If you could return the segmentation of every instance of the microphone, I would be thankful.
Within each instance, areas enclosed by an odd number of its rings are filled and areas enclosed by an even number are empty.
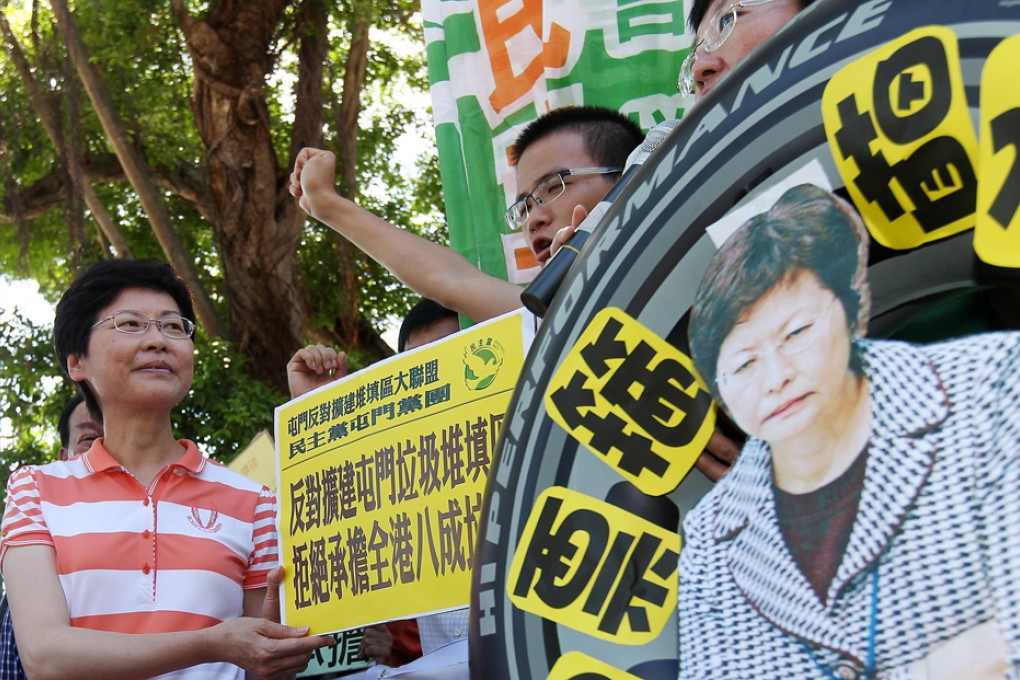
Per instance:
[[[567,273],[595,228],[619,195],[628,184],[633,176],[678,123],[680,119],[672,119],[658,125],[649,132],[643,141],[628,157],[623,174],[606,195],[587,216],[577,228],[574,234],[561,247],[534,279],[520,294],[524,307],[539,317],[544,317]]]

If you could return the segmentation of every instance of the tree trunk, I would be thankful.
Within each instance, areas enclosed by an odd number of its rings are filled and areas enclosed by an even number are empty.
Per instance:
[[[367,68],[367,58],[370,45],[369,32],[370,25],[365,19],[354,14],[350,24],[350,49],[346,58],[342,95],[336,119],[337,137],[337,154],[340,160],[343,185],[347,196],[353,201],[357,201],[359,190],[357,179],[358,157],[358,149],[357,138],[361,96]]]
[[[348,26],[350,37],[350,46],[345,63],[342,92],[335,119],[337,133],[334,150],[339,160],[341,187],[347,197],[356,202],[359,195],[358,170],[359,151],[358,147],[359,117],[361,110],[361,95],[365,81],[370,40],[370,5],[362,3],[354,3]],[[366,256],[345,239],[338,239],[336,246],[342,285],[349,293],[343,297],[342,309],[337,310],[337,330],[347,348],[383,352],[382,356],[389,356],[393,351],[363,319],[360,306],[361,299],[357,276],[359,260]]]
[[[0,30],[3,34],[5,47],[14,64],[25,87],[33,106],[55,149],[61,162],[67,170],[71,186],[79,190],[101,233],[122,259],[131,257],[130,249],[114,221],[85,176],[77,153],[70,152],[61,130],[58,113],[49,99],[39,86],[19,44],[9,25],[5,14],[0,11]]]
[[[18,144],[16,136],[8,132],[9,129],[17,130],[19,126],[8,123],[0,111],[0,174],[3,178],[4,188],[7,199],[6,211],[17,230],[17,242],[19,246],[18,266],[20,271],[27,273],[27,260],[30,232],[22,192],[16,181],[10,161],[13,156],[10,146]]]
[[[286,173],[276,158],[270,133],[268,109],[262,88],[275,60],[271,49],[286,3],[282,0],[214,1],[203,20],[188,14],[183,0],[173,0],[174,15],[185,36],[194,66],[194,111],[196,125],[206,148],[207,175],[214,213],[212,222],[222,258],[225,294],[230,303],[231,338],[239,350],[251,358],[256,376],[286,391],[285,366],[291,354],[303,344],[306,310],[295,280],[293,263],[303,219],[286,190]],[[324,41],[314,58],[321,63],[326,53]],[[324,19],[315,32],[321,34]]]
[[[365,82],[369,49],[371,45],[369,34],[373,9],[370,1],[353,4],[349,19],[350,47],[344,64],[343,87],[335,121],[337,131],[334,150],[339,160],[341,189],[352,201],[359,197],[358,169],[359,150],[357,140],[360,129],[361,96]],[[346,349],[359,350],[377,358],[391,356],[393,351],[361,313],[361,287],[358,279],[359,263],[366,256],[346,239],[338,238],[334,240],[342,292],[339,308],[331,311],[335,316],[334,327],[317,333],[321,341],[337,344]],[[323,109],[322,86],[322,69],[320,60],[318,95],[316,102],[319,112]],[[319,146],[318,142],[294,147],[295,153],[303,146]],[[299,96],[298,107],[299,116],[303,102]],[[321,112],[316,124],[321,126]]]
[[[252,358],[257,376],[285,390],[285,366],[293,352],[304,344],[308,310],[292,266],[305,218],[288,191],[290,166],[300,147],[321,145],[323,66],[328,54],[328,5],[322,0],[304,0],[298,12],[295,33],[300,38],[294,125],[289,157],[282,168],[273,149],[266,103],[262,88],[275,60],[271,50],[286,2],[282,0],[215,1],[202,20],[188,14],[183,0],[173,0],[175,19],[184,33],[195,69],[194,109],[196,124],[206,146],[209,183],[215,209],[214,225],[224,266],[225,291],[230,301],[232,336],[240,350]],[[335,339],[345,348],[357,347],[365,334],[355,315],[350,331]],[[359,283],[351,277],[344,299],[356,296]],[[347,310],[337,310],[341,319],[348,318]]]
[[[358,161],[357,133],[360,108],[360,97],[367,65],[367,54],[369,46],[368,23],[353,17],[350,25],[351,43],[345,66],[342,95],[337,116],[336,154],[339,159],[341,174],[341,184],[347,196],[353,201],[357,200],[359,192],[357,177]],[[360,309],[360,297],[356,275],[358,267],[357,259],[363,255],[347,239],[340,239],[336,244],[341,271],[341,281],[352,294],[343,298],[343,308],[338,311],[338,325],[340,333],[357,348],[361,344],[358,336]]]
[[[207,334],[213,337],[225,337],[225,330],[196,272],[193,261],[184,248],[170,220],[169,215],[155,186],[151,181],[145,164],[129,141],[119,117],[98,75],[89,60],[87,51],[71,15],[65,0],[50,0],[59,31],[67,44],[69,54],[107,136],[117,155],[132,186],[137,193],[162,249],[178,274],[191,288],[197,315]]]

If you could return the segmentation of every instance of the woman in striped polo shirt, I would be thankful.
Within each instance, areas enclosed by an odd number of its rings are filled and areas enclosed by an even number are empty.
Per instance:
[[[155,677],[206,678],[282,677],[303,669],[312,651],[332,640],[279,624],[275,498],[269,490],[204,457],[191,440],[174,438],[170,414],[191,389],[194,359],[192,307],[189,291],[167,264],[117,260],[98,263],[72,284],[58,304],[54,329],[56,351],[62,367],[81,389],[92,416],[104,423],[105,433],[87,452],[69,460],[20,468],[10,479],[0,541],[0,559],[22,659],[30,677],[121,678]]]

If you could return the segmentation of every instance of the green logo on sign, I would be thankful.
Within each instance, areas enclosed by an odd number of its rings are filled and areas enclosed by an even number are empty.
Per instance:
[[[493,383],[502,365],[505,352],[504,348],[496,339],[489,338],[481,342],[473,343],[467,348],[463,361],[465,366],[465,385],[472,391],[482,391]]]

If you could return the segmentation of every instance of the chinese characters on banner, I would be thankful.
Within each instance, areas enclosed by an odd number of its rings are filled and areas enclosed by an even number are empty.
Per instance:
[[[568,0],[551,4],[533,0],[423,0],[422,8],[441,171],[452,247],[487,272],[519,284],[530,280],[539,269],[519,233],[510,233],[501,215],[517,192],[507,150],[524,125],[542,113],[567,105],[599,105],[623,111],[647,130],[664,120],[682,117],[684,102],[677,90],[678,69],[690,46],[690,36],[685,32],[683,0]]]
[[[962,62],[956,33],[947,27],[931,26],[909,32],[834,74],[823,96],[823,113],[827,133],[839,171],[875,240],[896,250],[914,248],[974,228],[975,253],[985,262],[999,267],[1015,267],[1020,260],[1020,199],[1016,190],[1020,183],[1020,126],[1020,98],[1015,87],[1004,86],[1015,72],[1016,57],[1020,54],[1020,37],[1007,38],[991,53],[982,70],[980,121],[975,131],[963,81]]]
[[[470,595],[470,572],[481,503],[500,428],[532,334],[520,311],[472,328],[415,351],[399,355],[279,407],[276,412],[279,515],[282,560],[287,569],[283,618],[288,625],[309,626],[313,635],[464,606]]]
[[[675,613],[680,539],[677,533],[613,505],[562,487],[552,487],[542,493],[529,517],[511,568],[510,597],[517,607],[609,642],[638,645],[654,640]]]
[[[714,429],[715,415],[710,394],[696,372],[691,359],[619,309],[607,308],[598,313],[579,338],[551,381],[546,394],[546,404],[550,417],[647,495],[665,495],[678,486],[704,449]]]
[[[599,639],[625,645],[643,645],[655,640],[675,614],[677,587],[677,564],[681,543],[673,522],[652,520],[669,516],[662,508],[672,503],[658,498],[676,488],[695,462],[714,430],[715,414],[709,392],[695,370],[692,360],[620,309],[609,307],[596,314],[556,371],[546,391],[545,402],[550,417],[647,497],[637,502],[632,496],[627,509],[564,487],[552,487],[542,492],[531,510],[514,555],[507,592],[516,607]],[[579,655],[561,659],[562,667],[575,673],[592,663]]]
[[[298,678],[312,677],[356,670],[368,667],[371,661],[367,659],[359,659],[358,654],[365,630],[359,628],[341,632],[333,635],[336,642],[335,646],[317,649],[313,653],[306,669],[298,674]]]

